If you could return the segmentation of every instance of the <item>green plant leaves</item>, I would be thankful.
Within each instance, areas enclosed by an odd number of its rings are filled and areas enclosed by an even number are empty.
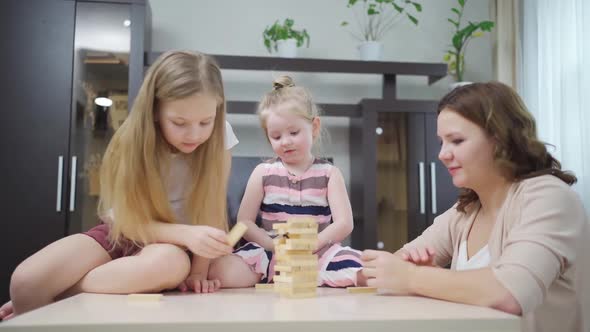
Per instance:
[[[459,4],[460,8],[451,8],[451,11],[457,15],[457,19],[455,20],[450,18],[446,19],[454,26],[455,30],[451,40],[454,50],[448,50],[444,57],[444,61],[448,63],[449,67],[449,73],[455,76],[458,81],[463,80],[464,66],[465,62],[464,57],[465,50],[468,43],[471,38],[480,36],[484,32],[490,32],[494,26],[494,22],[490,21],[472,22],[468,22],[465,27],[461,28],[461,22],[466,1],[467,0],[457,0]]]
[[[413,25],[418,25],[419,21],[416,14],[422,12],[423,8],[420,2],[409,0],[347,0],[347,7],[355,11],[356,24],[358,22],[358,31],[354,32],[350,31],[351,35],[360,41],[378,41],[382,39],[384,35],[396,25],[401,18],[406,17]],[[339,25],[344,26],[348,26],[350,22],[344,21]],[[362,4],[354,8],[351,8],[358,4]]]
[[[286,18],[282,25],[277,19],[272,26],[267,26],[263,33],[263,41],[266,49],[271,53],[273,49],[277,52],[277,41],[280,40],[295,39],[298,47],[302,46],[305,42],[309,48],[310,41],[310,37],[307,31],[304,28],[302,31],[293,29],[294,24],[294,20],[290,18]]]

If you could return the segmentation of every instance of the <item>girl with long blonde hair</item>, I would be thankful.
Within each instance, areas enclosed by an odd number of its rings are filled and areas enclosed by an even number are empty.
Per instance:
[[[226,238],[226,188],[231,159],[227,149],[238,142],[225,118],[225,100],[220,70],[213,58],[199,53],[174,51],[162,54],[147,72],[130,114],[109,143],[101,167],[101,189],[98,213],[102,223],[85,233],[68,236],[49,245],[21,263],[12,274],[10,292],[12,301],[0,308],[2,318],[25,312],[52,302],[59,298],[82,292],[121,294],[143,292],[156,292],[177,287],[183,291],[189,289],[199,292],[210,292],[219,288],[219,281],[207,281],[209,260],[232,252]]]

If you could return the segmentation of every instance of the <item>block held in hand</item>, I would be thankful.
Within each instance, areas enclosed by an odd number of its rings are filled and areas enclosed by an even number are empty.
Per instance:
[[[241,222],[237,222],[236,224],[231,230],[228,234],[227,239],[229,245],[233,247],[241,239],[246,232],[248,228],[245,224]]]

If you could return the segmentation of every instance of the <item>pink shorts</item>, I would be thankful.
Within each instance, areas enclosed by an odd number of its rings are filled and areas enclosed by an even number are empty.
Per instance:
[[[109,254],[113,260],[119,258],[128,256],[132,256],[138,253],[142,249],[138,245],[127,239],[122,239],[119,244],[115,247],[109,240],[109,236],[110,228],[108,224],[102,222],[100,224],[81,234],[89,236],[98,242]]]

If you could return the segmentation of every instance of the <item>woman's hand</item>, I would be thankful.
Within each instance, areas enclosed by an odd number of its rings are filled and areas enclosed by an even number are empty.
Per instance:
[[[227,242],[227,235],[223,230],[208,226],[190,226],[183,235],[184,241],[183,239],[184,244],[193,254],[210,259],[215,258],[232,253],[232,249]]]
[[[185,292],[189,290],[193,291],[196,293],[211,293],[217,291],[220,287],[220,280],[207,280],[206,276],[199,273],[190,275],[177,287],[181,292]]]
[[[389,290],[397,294],[406,295],[411,293],[410,281],[416,268],[414,264],[404,260],[393,254],[385,251],[365,250],[362,255],[363,265],[362,274],[368,279],[366,284],[370,287],[375,287]]]
[[[413,263],[417,265],[426,266],[436,266],[434,261],[435,255],[435,250],[431,247],[427,246],[422,248],[407,248],[409,249],[404,248],[400,249],[396,254],[402,259],[409,262]]]

